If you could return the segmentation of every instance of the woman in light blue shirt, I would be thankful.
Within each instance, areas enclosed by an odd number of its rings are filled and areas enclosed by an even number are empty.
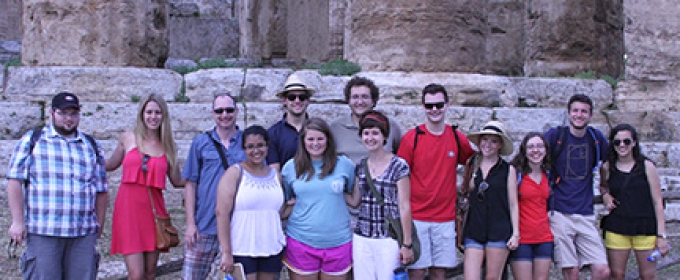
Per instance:
[[[327,123],[319,118],[311,118],[303,126],[297,153],[294,158],[286,163],[282,170],[283,182],[286,190],[287,198],[295,201],[287,226],[287,248],[284,258],[284,264],[289,268],[291,279],[325,279],[337,277],[342,280],[352,267],[352,263],[350,218],[347,205],[358,206],[360,197],[359,191],[355,189],[354,164],[346,157],[337,155],[336,146]]]

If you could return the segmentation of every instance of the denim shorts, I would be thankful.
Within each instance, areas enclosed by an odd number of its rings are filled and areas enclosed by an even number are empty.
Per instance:
[[[507,246],[507,240],[489,241],[485,243],[481,243],[473,239],[469,238],[465,238],[464,243],[465,250],[466,249],[471,248],[484,250],[487,247],[493,248],[508,249]]]
[[[552,259],[553,255],[554,247],[554,242],[543,242],[545,243],[529,244],[520,244],[516,250],[510,252],[509,257],[510,261],[532,261],[535,259]]]
[[[275,255],[264,257],[233,256],[234,263],[240,263],[243,265],[245,274],[249,274],[258,272],[273,273],[279,273],[283,267],[282,261],[283,251]]]

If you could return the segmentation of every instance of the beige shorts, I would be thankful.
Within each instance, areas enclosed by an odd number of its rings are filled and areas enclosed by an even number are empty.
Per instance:
[[[606,252],[603,245],[602,239],[596,226],[596,219],[595,215],[564,214],[553,210],[549,215],[551,228],[554,236],[555,248],[554,257],[557,267],[561,268],[576,267],[581,267],[585,265],[598,264],[607,264]]]
[[[427,222],[414,220],[415,225],[421,245],[421,256],[415,263],[408,267],[411,269],[423,269],[431,267],[454,268],[458,263],[457,257],[455,221],[445,222]]]

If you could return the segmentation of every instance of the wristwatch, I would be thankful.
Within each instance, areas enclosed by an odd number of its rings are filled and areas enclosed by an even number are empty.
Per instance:
[[[402,247],[404,247],[408,249],[412,249],[413,248],[413,244],[402,244]]]
[[[664,233],[665,234],[661,234],[657,235],[658,238],[667,239],[667,235]]]

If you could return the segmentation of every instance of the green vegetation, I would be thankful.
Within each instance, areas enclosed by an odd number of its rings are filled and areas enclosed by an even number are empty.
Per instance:
[[[21,62],[21,58],[19,57],[15,57],[11,59],[5,64],[5,69],[8,69],[8,67],[15,66],[23,66],[23,64]]]
[[[623,78],[622,77],[616,78],[613,77],[608,75],[599,75],[598,73],[591,71],[587,71],[585,72],[579,73],[573,76],[573,78],[584,79],[600,79],[608,83],[613,88],[611,89],[616,89],[619,81],[623,80]]]
[[[597,74],[595,72],[591,71],[587,71],[585,72],[579,73],[574,75],[573,77],[575,78],[582,79],[595,79],[597,78]]]
[[[318,72],[321,75],[344,76],[350,76],[361,71],[361,67],[356,63],[338,58],[327,63],[320,65]]]
[[[136,94],[134,94],[130,96],[132,102],[136,102],[135,103],[140,101],[140,96]]]
[[[181,84],[180,91],[180,92],[176,94],[174,98],[175,102],[181,102],[186,103],[190,102],[190,98],[186,95],[186,87],[185,82],[183,79]]]

